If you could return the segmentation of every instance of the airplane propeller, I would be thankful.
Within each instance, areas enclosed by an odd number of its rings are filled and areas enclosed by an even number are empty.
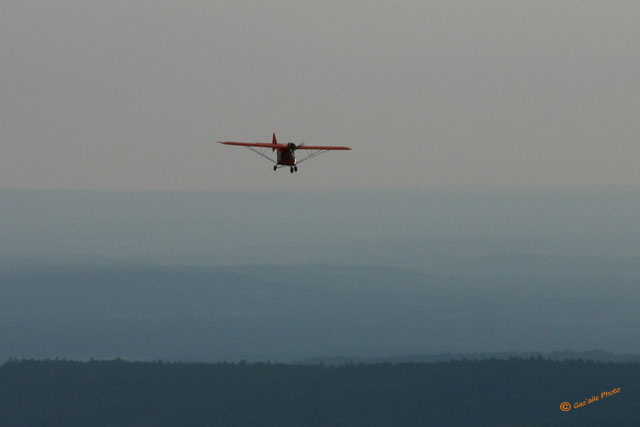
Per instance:
[[[299,148],[303,146],[305,144],[303,143],[297,145],[291,142],[290,141],[287,145],[289,150],[294,151]]]

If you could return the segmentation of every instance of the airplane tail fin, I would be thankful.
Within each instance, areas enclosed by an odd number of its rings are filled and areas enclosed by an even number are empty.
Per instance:
[[[275,146],[277,143],[277,141],[275,133],[273,133],[272,142],[273,145]],[[272,151],[275,151],[275,147],[274,148],[273,146]]]

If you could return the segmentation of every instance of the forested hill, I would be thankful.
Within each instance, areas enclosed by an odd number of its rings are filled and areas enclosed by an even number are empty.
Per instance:
[[[640,425],[640,364],[581,361],[552,361],[539,358],[524,359],[406,363],[352,364],[341,366],[310,366],[264,363],[184,363],[101,361],[91,362],[11,360],[0,367],[0,426],[30,426],[53,425],[76,426],[230,426],[255,425],[302,426],[307,425],[328,426],[423,425],[427,426],[502,425],[537,426],[568,425]],[[569,402],[572,407],[567,413],[560,410],[561,402]]]

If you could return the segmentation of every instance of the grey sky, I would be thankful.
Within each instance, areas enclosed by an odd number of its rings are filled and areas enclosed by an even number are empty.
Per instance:
[[[639,183],[640,133],[640,4],[636,1],[384,1],[121,1],[30,1],[0,1],[0,187],[42,188],[234,190],[355,188],[428,188],[452,185],[631,185]],[[306,164],[294,178],[284,171],[273,173],[266,161],[245,150],[214,144],[217,139],[268,140],[274,130],[282,141],[348,144],[355,150],[348,153],[332,153]]]

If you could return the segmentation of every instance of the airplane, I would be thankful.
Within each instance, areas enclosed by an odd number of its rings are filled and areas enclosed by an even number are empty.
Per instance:
[[[297,145],[291,142],[284,144],[278,144],[275,133],[273,133],[272,144],[266,143],[240,142],[228,141],[217,141],[218,143],[228,145],[245,147],[265,158],[274,164],[273,169],[275,171],[280,168],[289,166],[291,173],[298,171],[297,165],[301,162],[332,150],[351,150],[351,147],[341,146],[313,146],[302,144]],[[309,150],[310,154],[302,159],[297,160],[294,152],[298,150]],[[272,152],[277,150],[277,158],[274,160],[266,154],[269,148]]]

